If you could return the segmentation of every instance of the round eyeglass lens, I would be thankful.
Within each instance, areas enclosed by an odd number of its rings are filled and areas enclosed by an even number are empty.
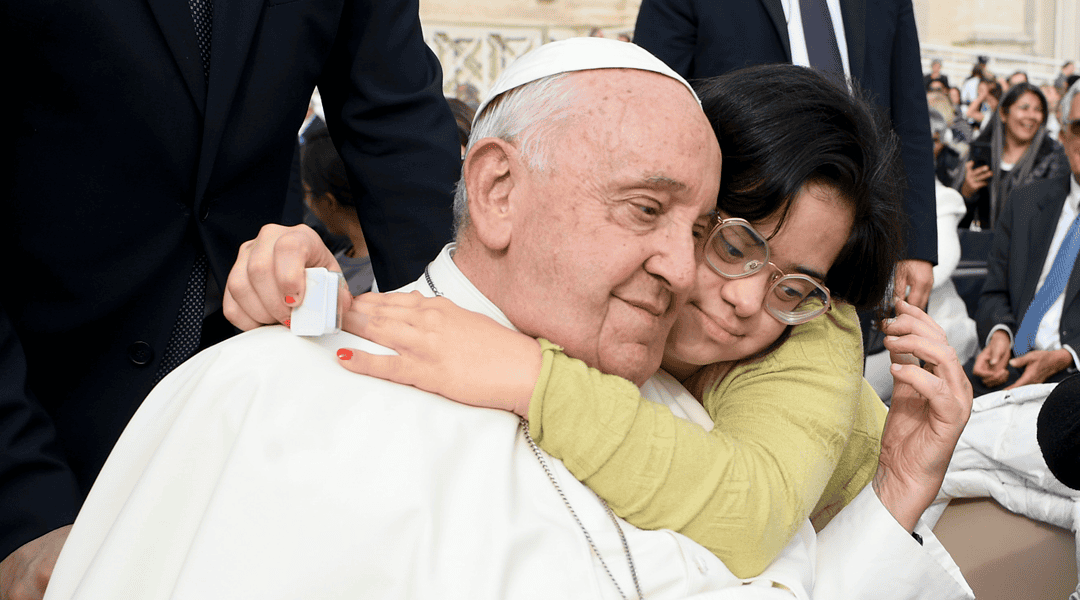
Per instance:
[[[757,272],[767,263],[769,254],[767,241],[747,223],[741,220],[732,220],[723,223],[712,232],[705,249],[705,257],[710,266],[720,274],[735,278],[747,276]]]
[[[771,286],[765,300],[766,308],[778,319],[788,324],[797,324],[806,322],[828,311],[831,299],[828,290],[811,278],[804,275],[787,275],[777,279]]]

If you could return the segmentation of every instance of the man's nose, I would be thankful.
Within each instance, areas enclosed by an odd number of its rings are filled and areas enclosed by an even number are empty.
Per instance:
[[[692,231],[688,230],[684,233],[678,232],[671,232],[657,240],[657,245],[653,254],[645,263],[646,270],[651,274],[665,281],[670,290],[677,294],[686,294],[691,290],[695,282],[697,262],[698,257],[695,248],[695,241]]]

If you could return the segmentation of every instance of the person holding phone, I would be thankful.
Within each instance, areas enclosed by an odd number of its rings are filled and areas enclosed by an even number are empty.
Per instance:
[[[1011,190],[1036,180],[1049,179],[1065,174],[1069,168],[1060,144],[1047,136],[1046,123],[1049,112],[1046,99],[1038,87],[1028,83],[1020,83],[1011,87],[1001,100],[999,107],[971,145],[968,155],[952,186],[961,192],[967,205],[967,213],[960,223],[960,228],[989,229],[993,227]]]

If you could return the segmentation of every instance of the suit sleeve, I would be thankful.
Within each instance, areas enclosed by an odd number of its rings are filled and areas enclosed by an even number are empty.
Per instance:
[[[987,260],[987,274],[979,300],[976,316],[976,322],[980,344],[984,344],[992,329],[998,325],[1005,325],[1015,334],[1018,325],[1016,313],[1019,307],[1013,305],[1013,300],[1010,296],[1008,284],[1009,278],[1011,239],[1013,225],[1014,201],[1009,201],[1004,204],[1002,212],[995,226],[992,244]]]
[[[684,78],[689,78],[694,68],[694,56],[697,39],[697,18],[688,0],[642,0],[634,30],[634,42],[659,58]]]
[[[0,560],[25,543],[59,527],[72,523],[79,508],[80,497],[74,475],[57,447],[53,424],[45,411],[35,399],[27,386],[27,366],[23,349],[7,313],[0,305],[0,388],[0,508]]]
[[[442,92],[442,72],[439,62],[423,41],[416,0],[347,0],[334,48],[319,80],[329,130],[348,169],[357,211],[372,258],[373,268],[381,289],[395,289],[415,280],[452,236],[452,191],[460,172],[460,150],[455,122]]]
[[[904,197],[904,208],[908,218],[908,246],[905,258],[923,260],[937,264],[936,206],[934,187],[934,167],[928,109],[922,79],[919,43],[911,0],[905,0],[901,6],[891,59],[890,92],[891,119],[901,144],[901,155],[908,181]]]

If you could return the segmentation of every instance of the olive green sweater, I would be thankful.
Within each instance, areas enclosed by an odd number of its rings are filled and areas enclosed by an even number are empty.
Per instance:
[[[596,371],[564,355],[559,348],[542,339],[543,365],[529,408],[529,427],[537,443],[610,504],[613,511],[641,529],[674,529],[714,552],[739,578],[759,575],[787,544],[802,521],[809,516],[818,531],[870,481],[875,473],[886,409],[862,375],[861,335],[854,308],[837,304],[829,315],[795,327],[789,339],[764,358],[734,367],[705,397],[704,406],[715,424],[711,432],[673,415],[668,407],[645,400],[632,382]]]

